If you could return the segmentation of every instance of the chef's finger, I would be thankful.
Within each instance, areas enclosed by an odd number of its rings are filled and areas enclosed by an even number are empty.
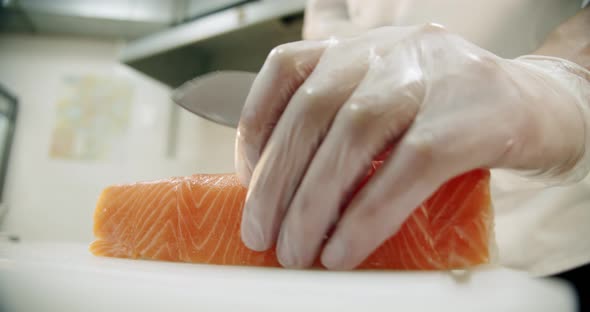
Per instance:
[[[401,74],[401,68],[391,71],[387,70],[387,77],[382,77],[383,70],[379,68],[368,72],[364,80],[338,112],[328,133],[313,159],[290,205],[285,219],[281,227],[277,248],[277,255],[282,266],[300,268],[310,266],[316,258],[323,242],[331,227],[338,221],[340,210],[365,177],[371,166],[371,161],[400,136],[408,127],[418,111],[421,96],[414,92],[421,93],[421,86],[408,85],[408,79]]]
[[[312,73],[296,92],[287,106],[264,149],[263,153],[254,170],[245,204],[242,225],[242,238],[247,246],[255,250],[264,250],[270,248],[274,243],[287,208],[311,160],[326,134],[335,115],[365,74],[366,64],[353,64],[343,67],[338,58],[330,57],[319,63]]]
[[[468,110],[433,118],[421,118],[423,122],[417,121],[405,135],[385,163],[359,193],[352,200],[323,251],[321,258],[323,264],[330,269],[350,269],[357,266],[387,239],[396,233],[409,215],[429,196],[446,181],[466,171],[480,167],[486,167],[501,157],[502,151],[497,146],[504,146],[509,135],[506,131],[500,131],[495,128],[495,119],[490,117],[486,112]]]
[[[248,185],[252,172],[269,137],[291,97],[294,93],[313,70],[328,42],[318,41],[303,41],[281,45],[272,50],[255,80],[248,96],[242,112],[237,134],[235,162],[236,170],[242,184]]]

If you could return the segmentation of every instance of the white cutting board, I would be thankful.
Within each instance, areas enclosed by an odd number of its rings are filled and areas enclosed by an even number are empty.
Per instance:
[[[433,273],[387,272],[347,272],[299,271],[279,269],[214,266],[92,257],[85,244],[31,243],[0,243],[0,311],[74,311],[310,311],[454,311],[554,311],[567,312],[576,310],[576,298],[569,285],[553,280],[530,278],[522,273],[498,268],[477,270],[468,274],[456,275],[446,272]]]

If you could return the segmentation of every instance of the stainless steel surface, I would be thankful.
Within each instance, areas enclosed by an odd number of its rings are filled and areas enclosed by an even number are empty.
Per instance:
[[[199,75],[218,70],[235,70],[258,71],[272,48],[283,43],[301,40],[302,23],[305,0],[268,0],[249,3],[221,11],[127,43],[121,50],[120,61],[143,73],[172,87],[177,87],[184,82]]]
[[[104,0],[100,1],[90,0],[20,0],[11,2],[0,10],[0,30],[11,32],[28,32],[46,34],[59,34],[126,39],[138,38],[167,28],[171,25],[175,17],[175,9],[179,4],[177,0],[150,0],[134,1]]]
[[[293,1],[279,0],[277,1],[261,1],[226,10],[213,15],[184,24],[165,31],[148,36],[129,43],[123,50],[121,54],[121,58],[124,62],[134,59],[143,58],[200,41],[205,39],[254,24],[301,11],[304,7],[305,1]]]
[[[119,57],[121,62],[154,79],[174,88],[196,76],[218,70],[237,70],[258,71],[272,48],[283,43],[301,40],[305,0],[153,0],[131,1],[109,0],[100,1],[88,0],[22,0],[18,1],[4,1],[0,11],[0,32],[8,32],[86,36],[124,40]]]
[[[173,25],[179,24],[250,0],[140,0],[133,1],[111,0],[11,0],[2,0],[0,4],[0,31],[43,33],[106,37],[111,38],[136,39],[169,28]]]
[[[191,112],[214,122],[231,127],[236,128],[238,124],[243,106],[256,75],[255,73],[240,71],[219,71],[204,75],[187,82],[173,92],[172,98],[174,102]]]

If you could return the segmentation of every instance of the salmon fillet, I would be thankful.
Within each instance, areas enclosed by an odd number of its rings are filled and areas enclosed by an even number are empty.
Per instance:
[[[247,191],[233,174],[201,174],[155,181],[111,186],[103,191],[97,203],[94,218],[94,233],[97,239],[90,245],[90,251],[97,256],[186,262],[210,264],[279,267],[274,248],[264,252],[252,251],[243,244],[240,237],[240,226],[242,210]],[[436,192],[414,211],[398,232],[386,241],[357,268],[364,269],[423,270],[441,270],[467,268],[487,263],[490,259],[490,241],[493,217],[489,191],[489,170],[474,170],[452,179],[440,187]],[[320,262],[316,261],[315,267],[321,268]],[[369,176],[375,171],[375,166]]]

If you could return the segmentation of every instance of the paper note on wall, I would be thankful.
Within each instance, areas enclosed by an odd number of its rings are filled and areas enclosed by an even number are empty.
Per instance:
[[[50,157],[56,159],[89,160],[103,160],[111,158],[116,151],[116,146],[121,144],[124,139],[129,119],[129,114],[132,102],[133,88],[130,82],[118,77],[84,75],[68,77],[64,80],[63,89],[56,105],[56,120],[52,135],[52,139],[50,147]]]

